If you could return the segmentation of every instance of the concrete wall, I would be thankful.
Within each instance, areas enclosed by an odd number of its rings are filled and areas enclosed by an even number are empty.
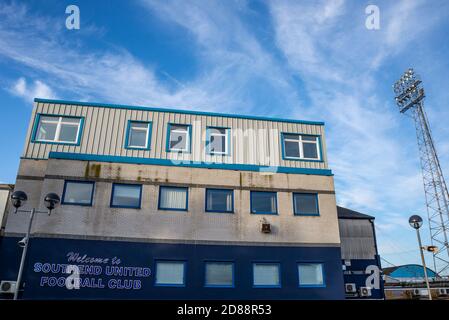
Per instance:
[[[312,124],[299,121],[286,122],[267,120],[256,120],[249,118],[234,118],[230,116],[209,116],[202,114],[186,114],[169,111],[134,110],[96,106],[73,105],[60,103],[44,103],[36,103],[31,117],[23,157],[37,159],[47,159],[51,151],[103,155],[162,159],[185,160],[234,164],[250,164],[255,165],[321,169],[327,168],[326,143],[324,137],[324,126],[319,124]],[[81,142],[79,146],[38,143],[31,142],[36,113],[78,116],[85,118]],[[320,136],[323,162],[287,160],[282,159],[282,150],[280,138],[281,132],[311,134]],[[152,121],[151,150],[146,151],[125,149],[124,145],[128,120]],[[169,123],[192,124],[192,152],[179,155],[172,152],[166,152],[166,143],[167,127]],[[231,127],[231,156],[216,156],[207,155],[205,151],[206,130],[207,126]]]
[[[16,190],[22,190],[28,193],[29,199],[25,207],[37,206],[44,209],[43,198],[47,192],[55,192],[61,195],[65,179],[96,180],[93,207],[62,205],[50,216],[39,214],[33,228],[33,233],[65,237],[97,237],[103,239],[113,239],[117,238],[150,240],[167,239],[186,241],[229,241],[257,243],[285,243],[313,245],[318,244],[326,244],[338,246],[340,242],[333,180],[332,176],[307,175],[278,173],[269,175],[256,172],[144,165],[93,162],[69,160],[35,160],[21,159],[16,186]],[[118,209],[109,207],[112,186],[112,182],[127,182],[143,184],[142,209]],[[180,185],[189,187],[189,211],[185,212],[157,210],[159,185]],[[225,187],[234,189],[235,214],[205,213],[205,187]],[[269,190],[278,192],[278,215],[255,215],[250,213],[250,190]],[[318,192],[320,216],[294,216],[292,196],[293,191]],[[12,235],[25,231],[27,215],[19,214],[10,216],[5,233]],[[260,233],[260,224],[263,216],[272,224],[273,232],[269,234]]]
[[[12,185],[4,184],[0,184],[0,235],[2,235],[6,224],[6,221],[8,213],[7,211],[9,208],[9,199],[11,191],[13,187]]]

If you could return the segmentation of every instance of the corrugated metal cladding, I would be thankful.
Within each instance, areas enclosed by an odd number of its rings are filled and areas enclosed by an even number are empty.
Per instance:
[[[376,252],[374,233],[372,225],[370,221],[366,219],[339,219],[339,225],[341,241],[341,245],[342,259],[374,259]]]
[[[95,106],[85,106],[56,103],[49,103],[37,102],[33,111],[32,118],[28,132],[26,146],[24,152],[24,158],[47,159],[50,151],[103,155],[197,161],[236,164],[247,164],[267,166],[278,166],[323,169],[327,169],[327,159],[324,135],[324,126],[317,124],[307,124],[235,118],[224,116],[214,116],[145,110],[136,110]],[[79,116],[85,117],[84,127],[80,146],[38,143],[31,143],[31,136],[36,113]],[[281,132],[312,134],[321,136],[323,162],[318,162],[283,160],[280,136]],[[126,129],[128,120],[152,121],[151,150],[130,150],[124,148]],[[206,126],[219,126],[232,128],[231,156],[215,156],[207,155],[205,151]],[[192,153],[182,154],[166,152],[167,123],[192,124]]]

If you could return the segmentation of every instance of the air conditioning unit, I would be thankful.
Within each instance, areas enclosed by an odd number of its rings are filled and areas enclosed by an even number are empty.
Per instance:
[[[423,296],[427,296],[428,294],[428,293],[427,289],[413,289],[412,294],[412,296],[417,297]]]
[[[357,292],[356,285],[355,283],[346,283],[345,286],[345,292],[348,293],[355,293]]]
[[[371,288],[369,287],[360,287],[359,292],[360,296],[363,297],[370,297],[372,295],[371,290]]]
[[[16,281],[1,281],[0,284],[0,293],[7,294],[11,294],[15,292],[16,286]]]
[[[438,296],[447,296],[449,291],[449,289],[447,288],[439,288],[438,291]]]

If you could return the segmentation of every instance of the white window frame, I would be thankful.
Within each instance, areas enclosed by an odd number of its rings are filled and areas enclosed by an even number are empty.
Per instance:
[[[143,149],[147,149],[149,144],[149,140],[150,122],[144,122],[131,120],[129,124],[128,135],[128,140],[127,138],[128,143],[127,147],[130,148]],[[145,130],[146,132],[145,146],[141,146],[131,145],[130,143],[131,139],[131,134],[132,130],[142,131]],[[135,128],[133,128],[133,124],[142,124],[140,123],[144,123],[147,125],[146,128],[139,127]]]
[[[41,115],[39,118],[39,122],[37,128],[36,136],[35,137],[35,141],[40,142],[47,142],[64,143],[75,144],[78,142],[79,138],[80,131],[81,125],[81,118],[73,117],[61,116],[45,115]],[[75,141],[67,141],[59,140],[62,125],[64,124],[66,125],[70,125],[74,126],[74,123],[70,122],[65,122],[64,123],[63,118],[68,118],[77,119],[78,121],[78,126],[77,133],[75,139]],[[38,139],[39,131],[40,128],[42,123],[52,124],[56,123],[56,127],[55,136],[54,140],[40,139]],[[48,117],[55,118],[55,120],[47,120],[41,119],[44,117]]]
[[[169,135],[168,139],[169,139],[168,145],[169,149],[169,151],[182,152],[189,152],[190,146],[190,129],[189,125],[183,124],[171,124],[170,126]],[[171,140],[171,136],[172,132],[179,133],[185,133],[186,135],[186,145],[185,149],[173,148],[170,145]],[[173,126],[185,126],[186,130],[174,129],[173,130]]]
[[[315,138],[315,141],[305,140],[303,140],[303,135],[299,134],[291,133],[283,133],[283,155],[285,159],[304,160],[309,160],[320,161],[321,159],[320,148],[319,137],[317,136],[309,136]],[[303,143],[315,143],[317,154],[317,158],[308,158],[304,157]],[[297,142],[299,145],[299,153],[300,153],[299,157],[287,156],[287,153],[285,143],[288,142]],[[284,137],[287,135],[295,135],[299,138],[297,139],[293,139]]]
[[[230,128],[214,127],[209,127],[207,128],[208,132],[208,153],[211,155],[227,155],[229,150],[229,143],[228,139],[229,133]],[[224,152],[214,151],[211,150],[211,140],[212,136],[223,137],[225,138],[225,148]],[[212,129],[220,129],[225,130],[225,133],[214,133],[213,134]]]

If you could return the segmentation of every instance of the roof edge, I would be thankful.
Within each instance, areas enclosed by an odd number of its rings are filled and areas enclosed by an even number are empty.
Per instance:
[[[357,211],[353,210],[340,206],[337,205],[337,211],[338,219],[360,219],[371,220],[375,220],[375,218],[376,217],[361,213]]]
[[[278,122],[294,123],[303,124],[323,126],[326,124],[322,121],[299,120],[278,118],[271,117],[257,116],[234,114],[200,111],[187,110],[166,108],[162,107],[154,107],[138,106],[117,104],[90,102],[86,102],[65,100],[34,98],[34,102],[41,103],[50,103],[83,106],[97,107],[121,109],[136,110],[160,112],[188,114],[197,115],[221,117],[232,118],[236,118],[254,120]]]

